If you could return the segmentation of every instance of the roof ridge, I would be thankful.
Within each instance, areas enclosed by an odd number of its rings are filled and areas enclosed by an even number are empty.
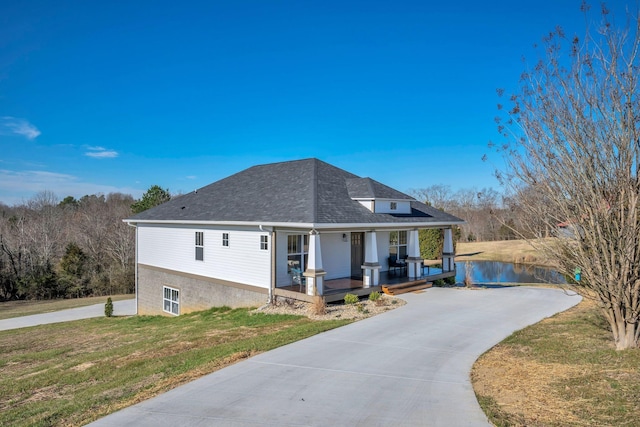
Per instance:
[[[371,195],[374,197],[376,196],[372,183],[372,179],[369,177],[364,177],[363,179],[365,180],[366,184]]]

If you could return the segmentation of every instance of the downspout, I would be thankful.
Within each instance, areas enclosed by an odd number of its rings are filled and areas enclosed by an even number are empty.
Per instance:
[[[134,225],[130,223],[126,223],[130,226],[134,227],[135,231],[135,239],[134,262],[134,278],[135,300],[135,314],[138,315],[138,229],[137,225]]]
[[[275,231],[275,227],[271,227],[270,235],[271,245],[270,244],[271,251],[271,261],[270,281],[268,291],[268,299],[267,303],[268,305],[273,303],[273,297],[276,272],[275,268],[276,266],[276,246]],[[263,226],[261,223],[259,226],[260,231],[265,231]]]
[[[134,271],[135,293],[135,314],[138,315],[138,247],[139,249],[138,242],[138,227],[134,225],[135,229],[135,267]]]
[[[273,304],[274,300],[273,301],[274,295],[274,291],[276,280],[276,231],[274,226],[271,232],[271,240],[272,244],[271,246],[272,250],[271,255],[271,282],[269,288],[268,300],[268,304]]]

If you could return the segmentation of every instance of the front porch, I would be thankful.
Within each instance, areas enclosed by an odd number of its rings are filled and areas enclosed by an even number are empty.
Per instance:
[[[379,272],[379,285],[375,286],[365,287],[363,279],[345,278],[332,279],[324,281],[323,297],[327,303],[342,301],[346,294],[354,294],[360,297],[368,295],[374,291],[381,292],[382,286],[408,283],[418,281],[430,282],[449,277],[455,277],[455,270],[443,272],[441,268],[425,267],[426,274],[418,277],[411,278],[404,274],[392,271]],[[294,299],[309,302],[313,302],[315,295],[307,295],[307,288],[305,283],[300,284],[294,284],[289,286],[277,287],[274,291],[274,296]]]

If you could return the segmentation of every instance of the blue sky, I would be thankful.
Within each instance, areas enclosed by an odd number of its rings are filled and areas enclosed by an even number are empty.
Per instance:
[[[457,188],[499,187],[491,173],[501,160],[491,155],[492,164],[481,161],[489,140],[498,140],[493,119],[497,114],[497,87],[513,91],[524,68],[522,57],[536,59],[532,46],[558,24],[571,34],[585,31],[579,0],[460,1],[214,1],[19,1],[0,4],[0,203],[17,204],[46,189],[60,197],[121,191],[138,197],[154,183],[175,192],[188,192],[256,164],[315,157],[362,176],[367,176],[403,191],[441,183]]]

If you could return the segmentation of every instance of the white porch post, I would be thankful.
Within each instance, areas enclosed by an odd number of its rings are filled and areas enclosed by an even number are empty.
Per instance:
[[[368,288],[374,286],[378,286],[379,282],[379,272],[381,267],[378,260],[377,245],[377,239],[375,230],[365,232],[365,245],[364,249],[365,255],[365,262],[361,267],[363,271],[363,287]]]
[[[444,237],[442,257],[442,262],[443,272],[450,272],[455,270],[454,253],[452,232],[452,228],[447,228],[449,229],[444,229]]]
[[[322,260],[320,234],[315,230],[311,230],[309,237],[309,245],[307,269],[303,274],[306,278],[306,285],[307,295],[323,295],[323,280],[326,273],[323,269]]]
[[[408,256],[406,261],[407,263],[407,274],[410,279],[414,279],[418,278],[422,276],[422,264],[423,260],[420,256],[419,235],[419,229],[415,229],[408,232]]]

